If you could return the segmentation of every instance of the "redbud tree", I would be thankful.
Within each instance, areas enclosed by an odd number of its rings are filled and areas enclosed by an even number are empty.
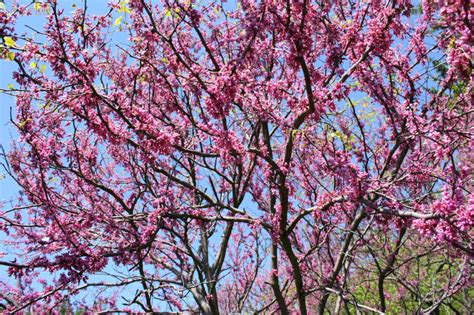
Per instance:
[[[331,1],[291,0],[190,1],[186,0],[116,0],[103,4],[103,13],[91,12],[86,0],[74,5],[55,0],[2,4],[0,11],[0,57],[16,66],[14,86],[4,91],[15,96],[16,103],[11,120],[19,135],[4,156],[3,166],[21,188],[15,203],[1,205],[0,228],[4,234],[2,269],[1,309],[12,312],[78,309],[84,311],[191,311],[205,314],[256,313],[309,314],[371,312],[379,313],[466,312],[470,308],[472,240],[474,222],[473,163],[474,130],[472,89],[473,11],[469,0],[335,0]],[[44,24],[20,29],[19,23],[32,13],[44,16]]]

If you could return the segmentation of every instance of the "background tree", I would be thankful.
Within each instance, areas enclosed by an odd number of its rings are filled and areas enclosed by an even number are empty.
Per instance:
[[[6,155],[5,169],[19,184],[22,193],[17,205],[2,212],[0,228],[10,236],[6,242],[24,255],[0,262],[18,282],[4,281],[12,289],[3,296],[8,311],[62,309],[70,297],[82,298],[94,291],[95,309],[158,311],[197,311],[207,314],[250,312],[311,313],[369,311],[378,313],[468,311],[472,297],[470,289],[474,203],[472,192],[472,11],[469,1],[423,1],[422,6],[407,0],[371,1],[156,1],[134,0],[111,1],[108,14],[88,14],[87,2],[69,9],[52,0],[1,8],[0,15],[2,46],[0,56],[19,65],[14,75],[18,85],[8,93],[16,95],[16,118],[12,120],[21,136]],[[36,10],[45,13],[45,27],[26,34],[16,32],[15,20]]]

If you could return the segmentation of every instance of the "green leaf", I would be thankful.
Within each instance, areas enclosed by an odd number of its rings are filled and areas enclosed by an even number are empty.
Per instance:
[[[34,8],[36,11],[40,11],[41,9],[41,2],[35,2],[34,4]]]
[[[14,89],[14,85],[12,84],[8,84],[7,87],[8,89],[13,90]]]
[[[131,13],[131,11],[129,7],[127,5],[129,1],[130,0],[122,0],[124,1],[120,1],[120,7],[117,11],[121,13]]]
[[[20,129],[24,127],[31,119],[29,118],[25,119],[27,120],[21,121],[18,123],[18,128],[20,128]]]
[[[5,59],[12,61],[14,61],[15,57],[15,53],[13,52],[9,52],[11,51],[7,52],[6,56],[7,58]]]
[[[122,16],[118,17],[116,20],[115,18],[114,24],[115,26],[119,26],[121,24],[123,17],[124,16]]]
[[[46,65],[43,64],[42,66],[41,64],[39,68],[41,73],[44,74],[46,70]]]
[[[293,129],[291,132],[291,139],[294,140],[298,132],[298,129]]]
[[[8,47],[12,47],[16,45],[16,42],[10,37],[7,36],[3,38],[4,40],[4,44]]]
[[[35,62],[31,62],[29,66],[30,66],[31,69],[35,69],[37,67],[37,63]]]
[[[50,108],[51,102],[47,102],[47,103],[43,105],[43,108],[47,110]]]
[[[6,7],[4,3],[2,2],[0,2],[0,10],[5,11],[6,11]]]

